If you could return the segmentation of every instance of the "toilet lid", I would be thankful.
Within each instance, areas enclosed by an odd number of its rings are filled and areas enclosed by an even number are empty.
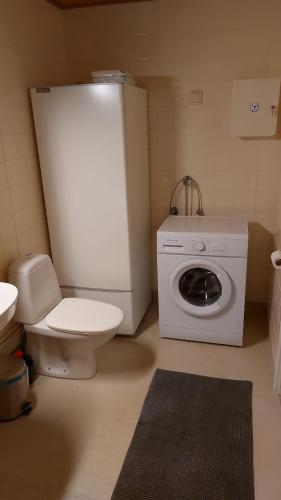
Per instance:
[[[67,332],[77,332],[83,334],[104,333],[116,329],[121,323],[124,317],[123,312],[117,307],[113,305],[98,301],[80,298],[64,298],[46,317],[47,326],[55,330]]]

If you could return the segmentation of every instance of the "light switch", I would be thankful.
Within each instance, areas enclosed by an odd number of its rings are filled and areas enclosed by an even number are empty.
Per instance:
[[[203,91],[199,89],[193,89],[195,90],[190,90],[189,95],[189,103],[192,104],[202,104],[203,100]]]

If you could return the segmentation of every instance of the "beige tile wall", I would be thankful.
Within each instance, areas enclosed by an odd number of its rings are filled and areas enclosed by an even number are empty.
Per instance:
[[[0,2],[0,280],[7,280],[8,267],[12,259],[25,252],[45,252],[49,251],[46,223],[34,135],[28,88],[31,86],[52,83],[61,83],[66,81],[66,65],[64,31],[62,13],[44,0],[8,0]]]
[[[166,215],[170,193],[175,181],[184,174],[191,174],[200,182],[206,213],[243,215],[250,221],[250,242],[248,284],[247,296],[249,300],[266,301],[269,278],[269,255],[272,244],[272,236],[277,230],[277,204],[281,154],[281,140],[242,140],[229,138],[231,82],[234,78],[281,76],[281,3],[277,0],[157,0],[151,2],[81,9],[61,12],[43,0],[11,0],[0,5],[0,279],[6,279],[8,264],[18,254],[30,251],[48,251],[48,242],[28,92],[27,88],[33,85],[67,82],[63,17],[65,21],[70,82],[88,81],[91,69],[124,68],[137,75],[138,83],[148,90],[149,110],[151,205],[152,233],[154,243],[156,230]],[[190,105],[189,90],[201,88],[204,93],[203,106]],[[155,265],[155,244],[153,244],[153,257]],[[156,285],[156,275],[154,266],[154,288]]]
[[[278,345],[281,340],[281,271],[272,268],[271,272],[269,304],[269,328],[270,342],[272,351],[274,368],[278,370],[277,365],[281,360],[278,360]],[[280,197],[281,189],[281,181],[278,190],[279,194],[277,206],[277,230],[274,235],[274,250],[281,250],[281,195]]]
[[[154,243],[156,230],[167,214],[169,198],[173,185],[179,177],[185,174],[192,174],[199,182],[203,193],[204,205],[207,214],[245,215],[250,224],[250,242],[247,299],[253,301],[267,301],[269,278],[269,256],[272,245],[272,235],[276,232],[278,186],[281,168],[281,140],[249,140],[231,139],[229,135],[229,124],[231,97],[231,83],[233,79],[262,77],[281,76],[281,2],[277,0],[155,0],[150,2],[71,10],[64,13],[67,32],[68,63],[72,82],[87,82],[93,69],[121,68],[135,73],[139,84],[148,90],[149,104],[150,166],[152,232]],[[189,104],[189,90],[198,88],[204,91],[203,106]],[[156,286],[155,259],[155,245],[153,245],[154,271],[154,287]]]

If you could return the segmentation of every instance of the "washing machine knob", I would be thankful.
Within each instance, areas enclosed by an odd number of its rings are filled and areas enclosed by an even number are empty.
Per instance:
[[[196,247],[197,250],[201,252],[205,250],[206,246],[205,248],[205,244],[202,240],[201,242],[197,242]]]

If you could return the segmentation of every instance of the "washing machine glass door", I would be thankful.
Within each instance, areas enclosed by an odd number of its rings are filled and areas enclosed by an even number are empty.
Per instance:
[[[211,261],[199,259],[193,259],[181,263],[173,272],[170,279],[170,291],[174,300],[182,309],[191,314],[197,316],[209,316],[217,313],[223,310],[227,305],[231,297],[232,291],[232,286],[230,278],[226,272],[218,265]]]

